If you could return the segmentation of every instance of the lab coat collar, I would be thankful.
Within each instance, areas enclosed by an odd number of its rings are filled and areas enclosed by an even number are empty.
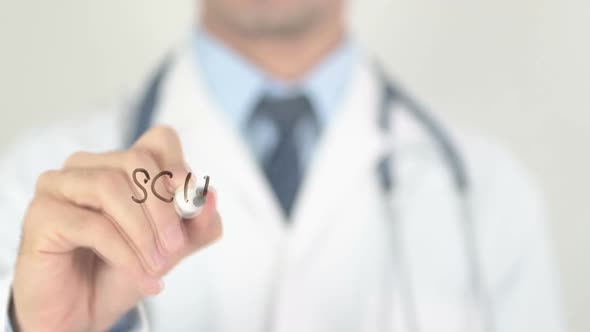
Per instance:
[[[371,171],[382,150],[382,144],[377,125],[377,107],[379,100],[379,91],[372,68],[364,61],[354,68],[352,82],[346,95],[346,99],[342,102],[343,108],[327,127],[311,162],[308,175],[305,179],[297,199],[293,216],[294,225],[289,254],[293,257],[305,257],[306,250],[312,247],[312,243],[318,243],[320,237],[326,234],[330,228],[343,221],[332,217],[338,215],[345,217],[347,208],[354,208],[356,199],[354,190],[350,185],[350,180],[359,176],[366,177],[368,186],[374,186],[375,182],[374,172]]]

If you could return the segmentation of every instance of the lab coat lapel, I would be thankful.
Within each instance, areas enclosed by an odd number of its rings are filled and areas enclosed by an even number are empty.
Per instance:
[[[394,116],[392,124],[396,133],[395,139],[388,139],[378,126],[381,98],[381,86],[369,61],[364,61],[359,63],[355,69],[352,81],[346,98],[337,114],[323,135],[315,153],[296,203],[294,212],[293,231],[289,240],[289,255],[294,259],[308,256],[308,250],[321,241],[321,237],[340,222],[348,222],[350,218],[347,214],[348,209],[367,209],[376,202],[367,202],[367,197],[360,197],[359,188],[364,193],[378,191],[376,178],[378,161],[396,149],[399,158],[403,151],[425,145],[424,136],[420,127],[403,109],[404,105],[394,101],[391,111]],[[412,173],[411,168],[403,167],[395,176],[405,177]]]
[[[240,222],[253,222],[275,237],[282,233],[284,225],[282,214],[266,180],[260,169],[237,130],[213,101],[209,98],[205,84],[200,79],[199,69],[194,60],[193,51],[187,46],[179,52],[162,90],[162,99],[156,119],[157,123],[167,124],[176,129],[180,136],[187,161],[197,176],[210,175],[212,186],[220,190],[220,204],[226,195],[230,199],[234,199],[245,205],[252,215],[243,217]]]
[[[355,189],[349,184],[360,176],[367,176],[367,185],[375,185],[373,173],[367,174],[366,170],[371,168],[383,149],[376,124],[379,89],[370,66],[366,63],[359,63],[355,68],[347,97],[332,122],[325,130],[314,156],[297,201],[294,215],[293,230],[289,251],[292,258],[305,257],[307,251],[314,242],[321,241],[319,237],[328,232],[329,228],[346,219],[346,209],[358,202]]]

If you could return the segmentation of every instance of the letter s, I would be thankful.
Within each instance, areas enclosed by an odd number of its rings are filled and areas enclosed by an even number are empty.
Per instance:
[[[137,177],[137,173],[140,172],[144,174],[146,178],[144,180],[144,184],[148,182],[150,179],[149,173],[145,169],[141,168],[138,168],[133,171],[132,175],[134,183],[138,186],[143,193],[143,197],[142,199],[138,199],[133,196],[132,195],[132,200],[136,202],[137,203],[143,203],[146,201],[147,197],[147,192],[143,185],[138,181]]]

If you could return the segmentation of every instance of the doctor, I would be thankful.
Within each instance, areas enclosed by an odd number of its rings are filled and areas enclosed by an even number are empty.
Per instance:
[[[345,27],[345,0],[204,0],[200,27],[161,64],[131,105],[73,119],[30,134],[10,148],[0,162],[3,179],[0,196],[0,328],[9,331],[339,331],[435,331],[562,332],[559,300],[538,193],[521,167],[495,145],[444,126],[388,80],[350,38]],[[174,193],[191,169],[199,177],[210,175],[213,188],[201,215],[181,222],[172,205],[159,200],[149,190],[146,202],[139,205],[130,198],[141,193],[130,177],[134,168],[145,168],[153,178],[162,169],[174,173],[154,183],[158,193]]]

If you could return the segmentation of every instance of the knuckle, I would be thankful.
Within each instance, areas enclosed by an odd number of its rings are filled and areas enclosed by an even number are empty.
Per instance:
[[[48,217],[51,213],[53,202],[48,195],[36,195],[31,201],[25,214],[23,225],[23,229],[24,233],[29,233],[29,231],[34,229],[39,230],[43,225],[43,221],[50,219]]]
[[[164,126],[159,126],[152,129],[154,137],[155,138],[164,145],[174,147],[180,146],[180,140],[176,131],[176,130],[169,126],[163,125]]]
[[[126,155],[126,163],[130,170],[131,169],[139,167],[146,167],[154,163],[154,159],[152,155],[148,150],[140,148],[135,148],[128,151]]]
[[[81,211],[72,211],[72,217],[76,217],[68,223],[68,227],[73,234],[89,234],[85,237],[88,239],[90,247],[95,249],[99,247],[98,246],[99,242],[104,235],[104,232],[98,217],[92,215],[92,214]]]
[[[43,190],[57,174],[60,171],[52,170],[47,170],[40,174],[37,180],[35,188],[36,192],[39,192]]]
[[[102,214],[95,213],[88,213],[84,211],[77,216],[80,222],[76,223],[76,227],[79,227],[78,231],[86,230],[93,235],[94,238],[108,240],[108,236],[110,236],[109,227],[109,223]]]
[[[178,140],[178,136],[176,130],[175,131],[172,127],[165,125],[161,125],[155,127],[150,130],[150,134],[151,134],[161,139],[165,139],[167,141]]]
[[[84,151],[77,151],[69,156],[65,161],[63,165],[65,167],[66,167],[77,164],[78,162],[79,161],[87,157],[88,157],[89,153]]]
[[[125,174],[122,172],[114,170],[107,171],[102,171],[97,173],[94,179],[97,191],[101,197],[107,197],[113,194],[121,191],[128,187],[128,182]]]

